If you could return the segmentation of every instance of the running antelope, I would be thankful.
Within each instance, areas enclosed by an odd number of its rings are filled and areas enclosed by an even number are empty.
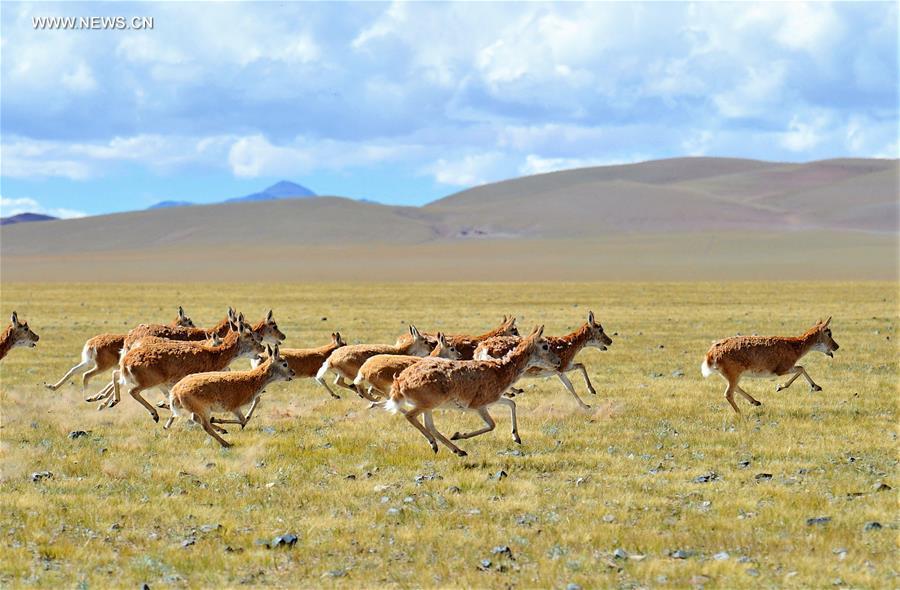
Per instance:
[[[710,348],[701,367],[701,373],[705,378],[717,371],[728,383],[724,396],[736,413],[741,413],[734,400],[734,392],[739,393],[755,406],[762,404],[743,390],[738,383],[742,376],[763,378],[787,375],[793,375],[788,381],[776,387],[776,392],[786,389],[801,375],[806,379],[812,391],[821,391],[821,387],[815,383],[803,367],[796,363],[810,351],[817,351],[833,358],[833,352],[839,349],[829,326],[831,320],[830,316],[825,322],[821,320],[799,337],[783,337],[739,336],[717,341]]]
[[[227,316],[212,328],[207,330],[200,328],[184,328],[160,325],[141,325],[131,331],[125,341],[123,351],[128,352],[134,344],[142,338],[149,336],[154,336],[177,341],[198,341],[207,339],[210,334],[217,334],[222,338],[229,332],[229,323],[237,320],[244,321],[243,314],[238,314],[229,306]],[[269,310],[268,314],[251,328],[264,343],[279,344],[287,337],[280,331],[274,319],[272,310]]]
[[[574,362],[576,356],[584,347],[594,347],[604,352],[613,342],[605,333],[600,323],[596,322],[593,312],[589,312],[587,322],[579,328],[566,336],[558,337],[549,336],[546,338],[554,352],[559,355],[561,361],[559,370],[550,370],[534,367],[528,370],[522,375],[526,378],[556,376],[571,394],[582,409],[587,410],[591,408],[577,394],[571,382],[565,373],[577,370],[582,373],[586,386],[591,394],[596,395],[596,392],[590,381],[585,366],[581,363]],[[485,360],[492,358],[500,358],[511,350],[521,341],[521,337],[505,336],[488,339],[481,343],[475,351],[474,359]]]
[[[296,377],[305,378],[315,378],[317,371],[334,350],[347,345],[338,331],[331,334],[332,341],[328,344],[319,347],[303,349],[280,349],[279,353],[282,358],[287,361]],[[253,401],[246,417],[247,422],[251,418],[259,399],[257,396]],[[253,369],[266,361],[262,358],[258,357],[250,362]],[[217,419],[212,419],[214,424]]]
[[[188,416],[203,427],[205,431],[223,447],[230,447],[231,443],[222,438],[219,433],[228,434],[223,428],[214,425],[210,412],[218,410],[230,412],[235,415],[235,420],[216,420],[217,423],[231,423],[240,424],[242,429],[251,416],[244,417],[240,409],[250,403],[255,407],[257,399],[268,384],[278,381],[289,381],[296,375],[285,358],[280,357],[277,344],[273,349],[267,345],[268,359],[258,366],[248,371],[204,372],[187,376],[179,381],[171,390],[169,397],[169,405],[173,413],[164,426],[167,430],[178,416]]]
[[[170,387],[186,376],[195,373],[224,370],[235,359],[241,357],[254,357],[264,350],[260,337],[247,324],[232,322],[230,331],[217,348],[201,342],[158,340],[140,344],[127,352],[120,362],[119,375],[112,399],[106,407],[116,406],[120,398],[120,386],[126,386],[130,395],[147,409],[156,423],[159,419],[156,409],[141,396],[139,392],[152,387],[158,387],[168,396]]]
[[[475,349],[483,341],[493,337],[504,336],[517,336],[519,335],[516,325],[516,318],[513,316],[504,316],[499,326],[481,335],[469,335],[463,334],[449,335],[445,334],[447,341],[459,352],[461,360],[472,360]],[[436,335],[429,333],[422,333],[423,338],[433,347],[437,345],[437,340]],[[407,343],[410,339],[410,336],[405,334],[398,337],[397,344]]]
[[[432,415],[433,409],[444,408],[478,412],[487,427],[471,432],[453,434],[452,440],[466,439],[492,431],[496,425],[488,410],[491,405],[502,404],[510,409],[513,439],[517,443],[521,443],[517,427],[516,406],[513,400],[503,397],[503,393],[529,368],[538,367],[550,370],[558,370],[560,359],[543,337],[543,325],[536,328],[502,359],[456,361],[434,358],[423,359],[402,372],[393,383],[390,400],[385,406],[391,412],[402,411],[409,422],[425,436],[434,452],[438,450],[436,438],[458,456],[466,456],[465,451],[461,450],[435,428]],[[418,414],[424,414],[424,427],[418,420]],[[400,407],[406,403],[412,408],[405,410]]]
[[[369,396],[376,392],[386,399],[389,395],[391,387],[395,378],[405,369],[420,361],[424,357],[405,355],[380,354],[368,358],[361,366],[353,382],[359,392],[367,382]],[[454,360],[458,360],[460,355],[456,348],[450,344],[442,332],[438,332],[437,337],[438,344],[428,356]]]
[[[89,381],[95,376],[117,365],[127,334],[119,334],[108,333],[95,336],[86,341],[82,349],[81,362],[72,367],[56,384],[46,384],[47,388],[55,391],[65,383],[76,372],[87,369],[82,378],[82,391],[85,391]],[[183,308],[179,306],[178,315],[170,326],[194,327],[192,320],[185,314]]]
[[[17,312],[13,311],[11,315],[11,323],[0,335],[0,359],[4,358],[12,348],[19,347],[28,347],[33,348],[39,340],[39,336],[30,329],[27,322],[19,322]]]
[[[288,362],[296,377],[301,378],[314,378],[318,370],[329,356],[337,349],[347,345],[338,331],[331,334],[331,342],[320,347],[291,349],[287,348],[280,348],[279,354]],[[255,367],[262,363],[263,359],[256,359],[250,362]]]
[[[141,324],[129,331],[124,341],[120,355],[120,358],[132,348],[135,343],[146,337],[155,337],[179,341],[195,341],[206,340],[213,333],[223,338],[229,331],[231,323],[237,321],[239,315],[229,306],[226,316],[211,328],[199,328],[192,326],[153,324]]]
[[[208,330],[194,327],[192,321],[190,326],[155,324],[140,324],[127,333],[117,355],[116,364],[118,364],[128,351],[143,338],[152,337],[181,341],[199,341],[208,339],[211,333],[222,337],[228,333],[230,322],[237,321],[237,314],[230,306],[225,318]],[[112,405],[107,404],[106,407],[111,407],[120,401],[115,397],[110,397],[113,392],[120,377],[117,368],[112,372],[112,378],[108,384],[95,395],[88,397],[85,401],[92,402],[108,398]]]
[[[382,354],[399,355],[407,355],[421,357],[428,355],[433,347],[414,326],[409,326],[410,337],[395,345],[371,345],[365,344],[344,346],[335,350],[322,364],[315,377],[316,381],[324,387],[334,399],[340,399],[324,381],[329,370],[337,374],[333,384],[355,392],[369,401],[377,401],[366,393],[345,381],[352,382],[355,378],[364,362],[371,357]]]

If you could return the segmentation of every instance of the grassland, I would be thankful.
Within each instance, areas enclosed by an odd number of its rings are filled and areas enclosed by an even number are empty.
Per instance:
[[[239,585],[325,587],[592,587],[897,587],[897,465],[898,303],[896,283],[491,284],[341,285],[243,284],[92,285],[7,283],[2,286],[2,317],[15,308],[42,337],[37,350],[15,349],[0,365],[2,486],[0,495],[0,585],[6,587],[230,587]],[[213,324],[230,303],[255,319],[272,306],[291,347],[324,343],[330,331],[339,330],[351,341],[391,341],[410,321],[424,328],[481,332],[506,313],[516,313],[525,328],[541,321],[552,335],[573,329],[593,308],[615,342],[609,351],[582,353],[599,396],[584,395],[595,411],[582,413],[557,381],[529,381],[518,400],[522,446],[512,443],[507,413],[497,410],[498,430],[462,444],[470,456],[460,460],[442,449],[437,456],[402,418],[371,410],[353,396],[334,402],[311,381],[270,386],[254,421],[243,431],[232,429],[233,450],[222,450],[201,429],[183,424],[165,432],[131,399],[104,413],[85,403],[76,384],[51,392],[42,387],[76,362],[85,338],[104,331],[123,331],[139,321],[169,321],[180,303],[199,324]],[[771,381],[750,381],[745,387],[765,405],[734,416],[722,396],[724,382],[700,377],[698,367],[710,340],[740,332],[797,333],[825,315],[833,315],[834,336],[842,347],[834,359],[812,355],[803,363],[825,391],[813,394],[800,381],[777,395]],[[477,421],[473,415],[439,414],[435,422],[447,434]],[[299,536],[294,548],[269,549],[255,542],[287,532]],[[53,477],[34,482],[31,473],[50,471]],[[496,546],[509,546],[512,555],[491,553]],[[718,476],[703,484],[695,479],[712,471]],[[870,521],[884,525],[880,530],[863,530]],[[806,524],[818,516],[832,519],[824,524]],[[82,438],[67,437],[75,429],[89,432]]]

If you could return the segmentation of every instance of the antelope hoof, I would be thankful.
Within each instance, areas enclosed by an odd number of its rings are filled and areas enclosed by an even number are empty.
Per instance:
[[[754,406],[760,406],[763,404],[757,400],[754,400],[750,403]]]
[[[513,440],[518,444],[522,444],[520,436],[519,437],[518,433],[513,433]]]
[[[232,443],[225,441],[220,443],[223,448],[230,448],[232,445]]]
[[[582,410],[589,412],[591,409],[591,405],[585,404],[581,406]]]
[[[461,435],[461,433],[457,432],[455,432],[450,438],[450,440],[458,440],[462,438]]]
[[[340,396],[337,395],[333,393],[330,394],[333,399],[341,399]]]
[[[820,391],[823,389],[820,387],[821,386],[815,385],[811,387],[811,391]]]
[[[168,409],[167,403],[164,401],[159,401],[161,402],[157,402],[156,407],[161,408]]]
[[[153,421],[156,423],[160,422],[159,421],[159,416],[158,414],[154,412],[152,415]]]
[[[438,453],[438,446],[436,442],[430,442],[431,447],[432,451],[436,454]]]
[[[466,457],[467,455],[468,454],[464,451],[460,449],[456,449],[458,450],[454,451],[457,456],[460,457]]]
[[[779,392],[786,388],[785,386],[780,384],[776,388],[776,392]]]
[[[595,389],[591,387],[590,389],[589,387],[589,392],[593,395],[597,395],[597,393]]]

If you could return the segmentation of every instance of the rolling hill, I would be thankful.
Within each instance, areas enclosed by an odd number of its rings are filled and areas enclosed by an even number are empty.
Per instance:
[[[2,228],[2,269],[5,281],[62,275],[107,280],[223,279],[237,271],[260,280],[279,277],[285,279],[587,278],[801,278],[895,278],[897,271],[898,207],[898,160],[843,160],[790,164],[720,158],[681,158],[626,165],[577,169],[514,179],[468,189],[421,207],[398,207],[337,197],[254,200],[196,207],[160,209]]]

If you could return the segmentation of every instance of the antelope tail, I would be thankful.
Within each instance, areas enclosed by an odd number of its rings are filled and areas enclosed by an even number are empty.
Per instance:
[[[401,407],[404,399],[403,395],[400,393],[399,380],[395,377],[391,388],[390,397],[385,404],[385,409],[391,413],[395,414],[401,411]]]

